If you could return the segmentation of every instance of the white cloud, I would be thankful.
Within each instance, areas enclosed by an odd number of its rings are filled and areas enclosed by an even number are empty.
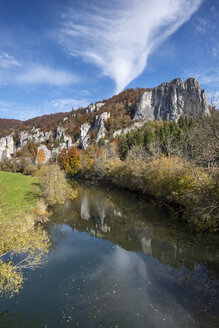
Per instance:
[[[13,66],[20,66],[21,64],[12,56],[7,53],[0,53],[0,68],[9,68]]]
[[[213,69],[211,68],[200,68],[197,70],[193,70],[185,71],[185,73],[184,74],[185,78],[192,77],[196,78],[200,83],[208,86],[217,87],[218,89],[219,85],[219,70],[217,67]]]
[[[15,81],[19,84],[46,84],[56,86],[61,86],[73,84],[77,83],[80,79],[75,75],[71,73],[61,70],[54,69],[47,66],[37,65],[33,65],[26,70],[26,71],[21,73],[16,76],[15,77]]]
[[[59,41],[72,56],[79,56],[88,61],[98,66],[102,71],[104,75],[113,79],[116,84],[116,92],[120,91],[128,85],[131,81],[142,73],[146,66],[148,57],[154,50],[159,45],[169,36],[175,32],[182,24],[189,20],[191,16],[199,7],[203,0],[120,0],[118,3],[113,0],[109,0],[108,4],[99,2],[94,0],[89,2],[89,12],[86,12],[68,9],[63,19],[63,26],[60,32]]]
[[[48,102],[48,106],[51,106],[57,113],[57,109],[59,111],[69,111],[73,108],[76,109],[80,107],[86,107],[90,102],[86,99],[79,99],[81,100],[66,98],[68,99],[58,99],[52,100],[49,104]]]

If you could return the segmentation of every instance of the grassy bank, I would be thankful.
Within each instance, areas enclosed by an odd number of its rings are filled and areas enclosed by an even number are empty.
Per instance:
[[[36,207],[37,202],[41,196],[41,191],[37,184],[37,178],[35,177],[25,176],[21,174],[16,173],[4,172],[0,171],[0,216],[9,219],[14,219],[15,215],[31,210],[35,205]]]
[[[210,230],[215,232],[219,230],[219,177],[218,170],[210,170],[196,167],[178,157],[172,156],[162,156],[158,158],[154,158],[149,161],[142,160],[128,159],[122,161],[118,158],[114,160],[105,160],[104,157],[83,161],[83,165],[81,168],[81,176],[87,179],[106,183],[110,184],[133,191],[137,191],[146,195],[151,196],[162,202],[177,205],[180,210],[177,217],[195,228],[195,230],[204,231]]]
[[[36,212],[42,211],[39,200],[42,195],[41,189],[39,188],[37,178],[14,173],[0,171],[0,294],[12,297],[19,292],[22,287],[24,279],[23,270],[28,268],[33,269],[40,265],[49,250],[50,242],[47,232],[43,230],[40,226],[35,227],[35,223],[38,216]]]
[[[65,174],[57,165],[43,166],[39,171],[37,177],[32,177],[10,172],[0,172],[0,294],[5,294],[11,297],[18,293],[22,287],[24,279],[24,269],[33,269],[42,264],[46,254],[48,253],[50,245],[50,238],[44,226],[35,223],[40,223],[47,222],[50,212],[47,211],[47,206],[60,202],[64,202],[66,197],[72,197],[76,194],[70,187],[65,177]]]

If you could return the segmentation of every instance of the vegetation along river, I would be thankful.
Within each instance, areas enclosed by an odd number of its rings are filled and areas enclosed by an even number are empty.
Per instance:
[[[25,271],[26,280],[20,293],[12,298],[0,297],[0,327],[13,328],[40,328],[83,327],[87,328],[102,327],[142,328],[149,327],[219,327],[219,267],[218,234],[206,234],[198,235],[185,230],[170,219],[171,215],[167,209],[159,207],[136,194],[88,185],[82,185],[79,190],[79,196],[73,201],[68,200],[65,204],[54,207],[54,213],[47,227],[52,240],[52,245],[46,261],[39,269]]]

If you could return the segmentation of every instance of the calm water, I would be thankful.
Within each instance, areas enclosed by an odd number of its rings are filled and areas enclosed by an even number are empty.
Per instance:
[[[0,298],[0,327],[25,328],[94,327],[126,327],[130,328],[163,327],[219,327],[219,241],[216,235],[196,236],[169,220],[171,215],[168,211],[127,192],[88,186],[81,187],[78,199],[66,202],[65,205],[56,207],[48,229],[53,241],[47,262],[42,268],[24,272],[27,279],[19,295],[12,299]]]

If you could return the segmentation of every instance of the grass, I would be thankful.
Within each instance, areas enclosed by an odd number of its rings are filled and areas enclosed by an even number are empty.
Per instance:
[[[41,196],[41,192],[39,187],[38,182],[36,177],[26,176],[17,173],[13,173],[0,171],[0,219],[2,218],[11,220],[16,216],[29,210],[34,207]]]

